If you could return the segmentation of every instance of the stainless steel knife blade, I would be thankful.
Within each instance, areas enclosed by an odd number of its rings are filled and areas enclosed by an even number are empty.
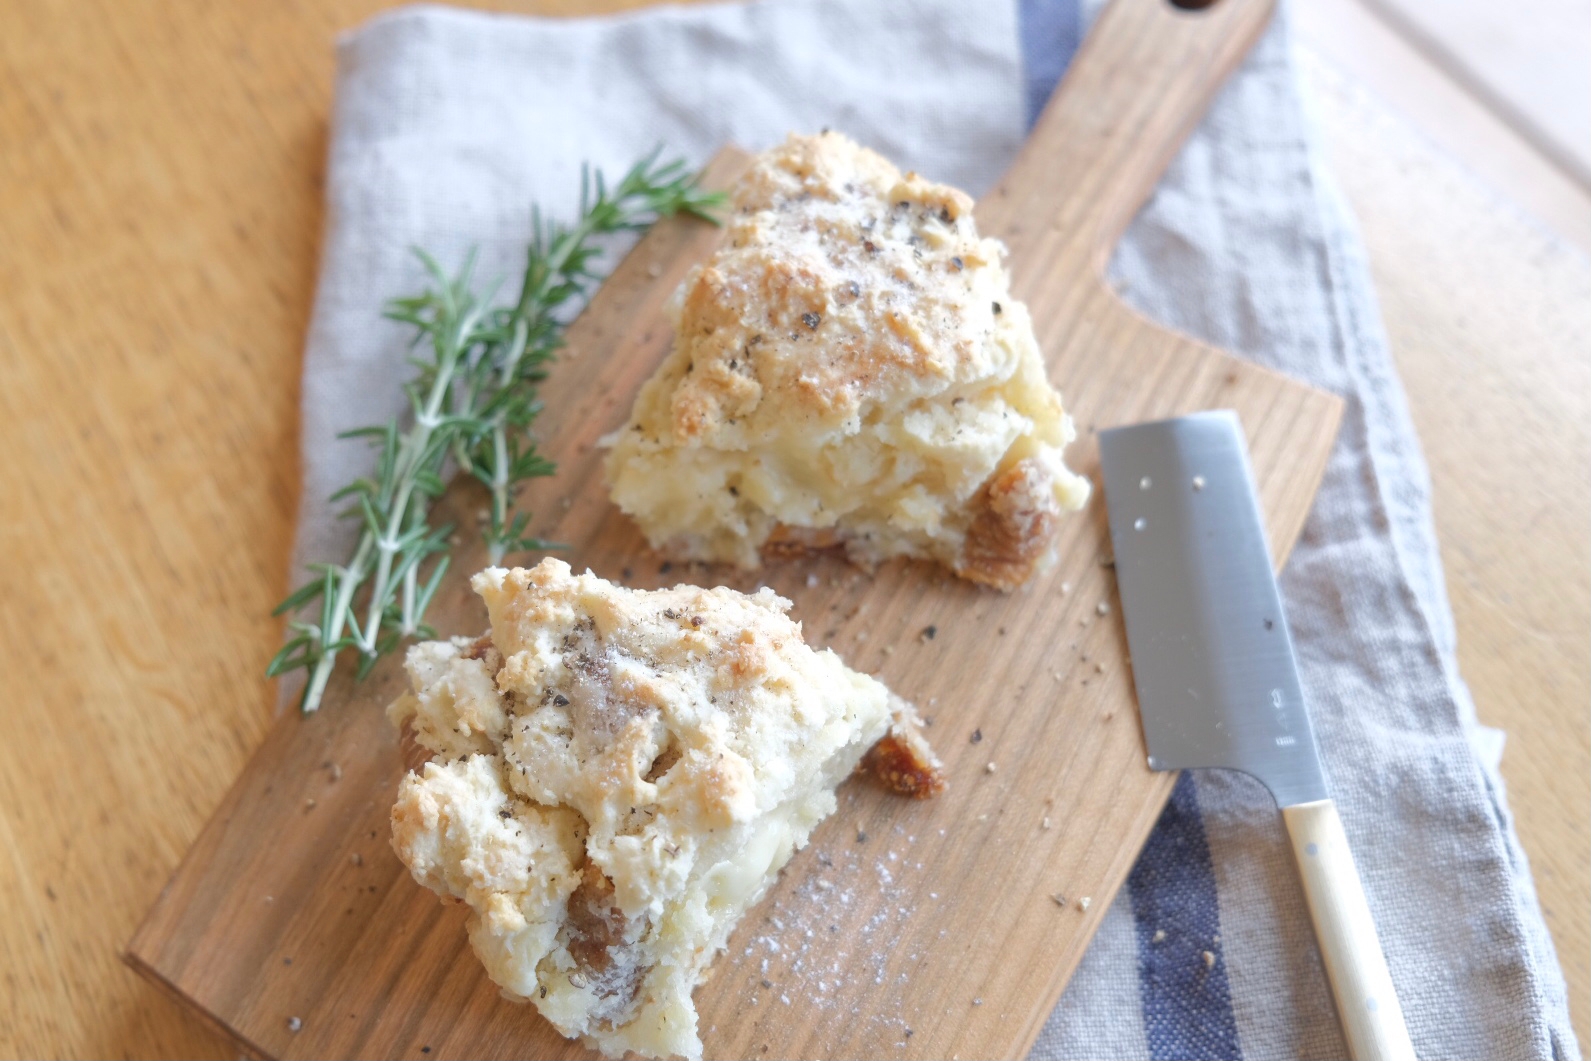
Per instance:
[[[1226,767],[1252,773],[1268,787],[1281,808],[1350,1054],[1357,1061],[1414,1061],[1414,1050],[1339,813],[1327,794],[1271,561],[1240,423],[1233,412],[1217,411],[1101,432],[1101,457],[1117,579],[1151,769]]]
[[[1133,671],[1152,769],[1222,767],[1246,771],[1266,784],[1281,807],[1327,798],[1316,746],[1299,681],[1293,647],[1274,576],[1240,423],[1234,412],[1216,411],[1108,430],[1099,436],[1111,535]]]

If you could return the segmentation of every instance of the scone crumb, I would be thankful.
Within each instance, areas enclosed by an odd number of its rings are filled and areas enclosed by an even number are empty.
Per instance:
[[[919,735],[913,734],[914,740],[892,730],[869,751],[863,761],[863,766],[894,792],[914,798],[928,798],[942,791],[946,784],[944,777],[936,762],[925,761],[918,749],[927,747]]]

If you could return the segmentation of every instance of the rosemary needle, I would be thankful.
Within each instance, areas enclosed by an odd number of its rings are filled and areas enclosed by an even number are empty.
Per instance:
[[[346,432],[342,437],[367,439],[376,452],[375,470],[332,495],[352,503],[343,515],[361,522],[359,542],[347,562],[312,564],[313,577],[282,601],[273,614],[290,613],[288,641],[266,668],[271,677],[302,669],[308,674],[301,705],[305,713],[317,710],[339,657],[346,650],[356,654],[359,679],[407,636],[435,636],[423,618],[448,566],[452,526],[432,524],[430,509],[445,487],[444,474],[451,466],[477,477],[491,492],[491,508],[483,532],[492,564],[509,553],[547,547],[526,532],[528,513],[515,510],[516,489],[528,479],[552,474],[553,464],[537,450],[527,431],[540,409],[537,390],[571,315],[601,280],[599,237],[644,228],[659,218],[684,213],[710,220],[723,195],[704,191],[682,161],[659,163],[656,151],[633,166],[611,189],[598,171],[583,170],[579,218],[569,226],[546,222],[533,207],[533,235],[516,302],[494,307],[495,288],[479,294],[473,284],[473,253],[452,278],[424,250],[415,250],[434,284],[426,293],[389,302],[385,315],[415,328],[417,374],[404,388],[410,404],[408,418]]]

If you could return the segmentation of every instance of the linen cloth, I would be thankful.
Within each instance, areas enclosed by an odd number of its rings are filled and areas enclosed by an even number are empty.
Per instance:
[[[1423,1057],[1578,1058],[1560,973],[1492,761],[1476,756],[1474,711],[1456,671],[1453,628],[1431,530],[1427,476],[1379,324],[1360,244],[1319,161],[1289,52],[1285,14],[1268,30],[1127,233],[1110,271],[1128,299],[1157,319],[1345,396],[1349,410],[1315,508],[1282,583],[1331,791],[1338,800],[1418,1053]],[[340,41],[322,270],[305,356],[302,443],[305,488],[294,564],[343,556],[351,537],[324,497],[365,469],[368,454],[334,435],[399,411],[405,330],[378,317],[384,299],[425,283],[407,248],[422,245],[450,264],[478,246],[481,276],[513,275],[528,236],[531,201],[555,217],[572,215],[581,160],[616,172],[659,142],[699,164],[726,140],[761,149],[790,131],[835,126],[907,167],[980,193],[999,177],[1071,54],[1085,19],[1073,0],[767,0],[762,3],[651,10],[610,19],[546,21],[419,7],[382,15]],[[1034,1057],[1341,1057],[1346,1055],[1280,819],[1267,792],[1243,774],[1203,770],[1186,774],[1083,963],[1035,1046]]]

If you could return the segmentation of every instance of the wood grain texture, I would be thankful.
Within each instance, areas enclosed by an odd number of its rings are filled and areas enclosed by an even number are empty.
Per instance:
[[[1357,0],[1372,11],[1536,147],[1538,151],[1591,193],[1591,42],[1591,7],[1578,0],[1517,0],[1502,6],[1479,0]]]
[[[258,677],[281,632],[267,611],[284,590],[298,486],[296,436],[301,343],[315,276],[333,39],[391,0],[0,1],[0,378],[5,561],[0,566],[0,671],[12,691],[0,770],[0,1056],[223,1057],[233,1045],[120,962],[118,952],[269,727],[274,694]],[[1591,574],[1584,399],[1591,389],[1561,386],[1559,366],[1582,366],[1588,269],[1494,198],[1449,179],[1431,180],[1432,154],[1419,137],[1367,129],[1355,111],[1324,108],[1323,126],[1368,241],[1384,312],[1430,462],[1466,677],[1485,719],[1512,732],[1503,770],[1567,973],[1582,1039],[1591,1042],[1591,914],[1590,806]],[[587,13],[639,5],[619,0],[495,0],[490,6],[544,13]],[[1414,114],[1437,136],[1442,115]],[[1517,199],[1529,186],[1492,182]],[[1500,152],[1476,151],[1477,168]]]
[[[1411,121],[1414,135],[1439,146],[1515,205],[1520,206],[1586,253],[1591,253],[1591,192],[1508,125],[1506,120],[1451,78],[1443,66],[1418,50],[1360,0],[1315,0],[1294,5],[1290,12],[1297,39],[1309,49],[1332,61]],[[1551,26],[1539,26],[1530,32],[1549,35],[1559,32]],[[1513,19],[1520,13],[1511,6],[1497,9]]]
[[[1002,1056],[1024,1052],[1042,1025],[1170,790],[1171,777],[1147,770],[1113,598],[1103,507],[1098,503],[1063,527],[1060,565],[1015,595],[980,590],[922,565],[891,564],[869,577],[832,561],[773,566],[760,576],[793,601],[812,641],[829,646],[925,707],[952,779],[947,798],[918,804],[857,785],[738,932],[697,999],[708,1053],[717,1056]],[[246,1048],[273,1056],[584,1056],[529,1010],[503,1001],[467,950],[462,914],[413,884],[385,847],[388,811],[401,767],[394,737],[379,710],[402,682],[394,659],[360,687],[336,684],[319,716],[283,719],[250,765],[129,948],[129,959],[227,1024]],[[1280,553],[1293,542],[1311,503],[1341,412],[1337,400],[1153,326],[1120,303],[1100,279],[1108,248],[1269,13],[1266,0],[1230,0],[1210,15],[1189,18],[1151,0],[1123,0],[1107,12],[1008,178],[979,206],[982,230],[1006,239],[1049,364],[1089,429],[1072,454],[1082,472],[1098,477],[1093,428],[1205,408],[1235,407],[1247,424],[1271,539]],[[699,222],[672,222],[648,235],[571,330],[570,347],[544,390],[547,411],[537,429],[560,472],[526,491],[537,535],[567,543],[570,561],[632,585],[721,582],[750,589],[758,580],[739,571],[663,564],[605,498],[598,438],[622,424],[634,395],[670,346],[661,305],[717,235]],[[485,563],[478,545],[469,544],[434,607],[440,630],[475,633],[485,622],[462,577]],[[741,162],[727,155],[713,168],[720,179]],[[479,503],[461,486],[460,513]]]

